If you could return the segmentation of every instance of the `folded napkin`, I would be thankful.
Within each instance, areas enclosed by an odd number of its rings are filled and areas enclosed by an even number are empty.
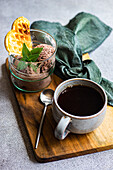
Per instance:
[[[56,63],[55,72],[58,76],[64,80],[71,78],[78,77],[87,78],[92,80],[96,82],[102,86],[105,90],[108,97],[108,104],[112,106],[113,106],[113,83],[106,79],[102,77],[99,68],[98,68],[93,60],[88,60],[82,61],[82,55],[87,52],[89,53],[97,48],[109,35],[112,29],[101,21],[95,16],[88,13],[81,12],[72,19],[69,22],[66,26],[62,26],[60,23],[56,22],[40,21],[36,21],[31,24],[31,28],[34,29],[40,29],[49,33],[54,37],[57,43]]]

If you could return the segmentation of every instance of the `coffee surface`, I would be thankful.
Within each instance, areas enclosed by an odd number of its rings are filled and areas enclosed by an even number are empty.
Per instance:
[[[89,116],[95,114],[101,110],[104,104],[102,97],[99,92],[91,87],[80,85],[76,85],[78,86],[68,87],[62,91],[58,98],[58,103],[59,105],[62,109],[70,114],[77,116]]]

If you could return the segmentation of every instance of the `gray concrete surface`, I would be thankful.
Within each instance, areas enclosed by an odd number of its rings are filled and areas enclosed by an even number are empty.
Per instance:
[[[61,170],[59,169],[65,170],[69,169],[70,170],[74,169],[79,170],[113,170],[113,150],[105,151],[86,155],[64,160],[48,163],[39,163],[35,160],[29,139],[27,135],[17,103],[10,84],[8,78],[4,64],[8,54],[4,47],[4,38],[6,34],[10,29],[12,22],[18,17],[23,16],[29,19],[31,23],[37,20],[43,20],[54,21],[59,22],[63,24],[67,24],[70,18],[74,17],[77,13],[83,11],[92,13],[99,17],[100,19],[113,28],[113,0],[41,0],[43,1],[35,0],[0,0],[0,67],[0,128],[0,170],[39,170]],[[103,76],[113,81],[113,32],[110,35],[101,46],[92,53],[91,52],[91,56],[101,70]]]

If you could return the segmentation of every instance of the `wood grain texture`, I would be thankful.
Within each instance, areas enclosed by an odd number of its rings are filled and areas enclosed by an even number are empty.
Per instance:
[[[60,141],[54,137],[54,130],[56,126],[56,123],[53,118],[52,113],[51,106],[48,106],[47,112],[45,117],[41,135],[38,147],[39,148],[35,149],[35,143],[38,129],[41,117],[44,107],[44,105],[40,102],[39,98],[40,92],[34,93],[25,93],[20,91],[13,87],[14,92],[17,99],[26,128],[28,132],[29,136],[37,161],[42,162],[46,162],[58,160],[73,157],[82,155],[92,153],[109,149],[113,148],[113,107],[108,106],[105,118],[103,122],[97,129],[90,133],[83,135],[78,135],[70,133],[63,141]],[[52,88],[54,91],[57,86],[62,80],[58,77],[55,75],[53,75],[53,79],[49,87],[47,88]],[[10,75],[8,67],[8,58],[6,61],[6,66],[8,73],[9,77],[11,76]],[[90,57],[87,53],[86,55],[84,55],[83,59],[86,59]]]

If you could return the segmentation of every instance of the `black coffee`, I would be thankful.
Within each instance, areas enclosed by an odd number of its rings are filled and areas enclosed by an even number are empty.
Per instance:
[[[69,87],[62,91],[58,98],[58,103],[61,108],[65,111],[73,115],[80,116],[89,116],[94,114],[101,110],[104,104],[104,101],[102,97],[99,92],[91,87],[80,85],[76,85],[78,86]]]

